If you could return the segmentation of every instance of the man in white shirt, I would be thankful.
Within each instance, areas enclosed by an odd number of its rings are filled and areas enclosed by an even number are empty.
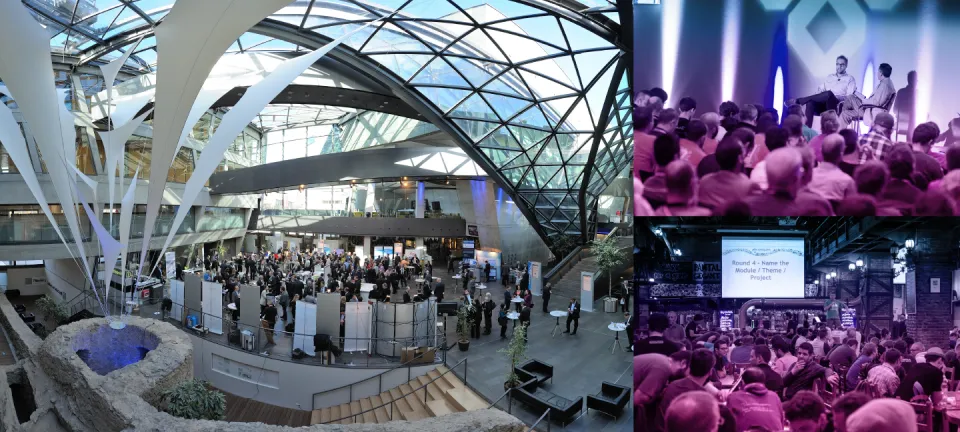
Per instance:
[[[813,117],[827,110],[836,110],[840,102],[844,101],[847,97],[854,94],[857,90],[857,85],[854,77],[846,73],[848,62],[847,57],[840,55],[836,61],[836,73],[828,75],[824,82],[817,88],[817,94],[792,100],[788,100],[785,104],[785,108],[795,103],[805,106],[806,122],[806,127],[812,127]]]
[[[838,203],[844,199],[857,193],[856,182],[839,168],[839,164],[842,158],[845,142],[843,137],[838,134],[832,134],[824,138],[822,146],[823,162],[813,170],[813,179],[807,186],[808,190],[830,201],[834,204]]]

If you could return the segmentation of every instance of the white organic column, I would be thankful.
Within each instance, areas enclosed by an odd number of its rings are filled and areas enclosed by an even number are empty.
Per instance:
[[[363,240],[363,256],[368,256],[372,257],[372,237],[370,236],[365,236]]]

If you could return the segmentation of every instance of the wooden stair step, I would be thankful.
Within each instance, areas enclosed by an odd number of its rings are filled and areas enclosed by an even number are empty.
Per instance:
[[[326,422],[332,422],[336,424],[340,423],[340,418],[342,417],[341,412],[341,405],[337,405],[330,408],[330,418]]]
[[[311,411],[310,425],[320,424],[322,421],[322,413],[321,415],[322,410],[318,409],[316,409]]]
[[[353,424],[353,417],[348,417],[353,414],[350,403],[340,404],[341,410],[341,417],[344,417],[340,423],[341,424]]]
[[[362,423],[374,424],[378,422],[373,411],[374,404],[372,403],[371,398],[364,398],[359,401],[360,408],[363,413],[362,416]]]
[[[391,396],[391,400],[396,401],[394,405],[398,411],[411,411],[412,409],[407,401],[402,397],[402,393],[399,388],[393,388],[389,390]]]
[[[380,395],[375,395],[370,398],[370,402],[372,406],[377,407],[373,412],[375,419],[375,423],[384,423],[390,420],[388,407],[380,406],[389,401],[384,401]]]
[[[442,400],[436,400],[428,401],[427,406],[428,411],[433,417],[437,417],[455,412],[459,412],[456,408],[451,406],[447,401],[440,399]]]
[[[331,414],[331,407],[327,407],[320,410],[321,411],[320,416],[320,422],[321,424],[329,422],[332,419]]]
[[[406,396],[404,398],[411,407],[411,411],[423,414],[427,414],[426,408],[423,402],[422,396],[417,396],[418,393],[411,393],[413,389],[407,384],[402,384],[400,388]]]
[[[415,421],[424,419],[430,417],[428,413],[419,411],[400,411],[400,415],[404,420],[411,421]]]
[[[466,387],[463,387],[455,389],[449,390],[444,394],[447,396],[446,400],[450,402],[454,407],[462,411],[468,411],[488,408],[489,404]]]
[[[421,378],[423,382],[427,386],[428,400],[444,400],[443,394],[444,388],[441,388],[437,383],[444,380],[442,379],[431,382],[430,379],[425,376]]]

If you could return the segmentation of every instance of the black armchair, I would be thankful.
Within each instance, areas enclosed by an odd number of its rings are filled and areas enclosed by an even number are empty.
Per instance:
[[[629,400],[630,388],[613,384],[608,382],[603,382],[600,391],[594,395],[588,395],[586,398],[586,404],[587,410],[592,409],[596,410],[613,417],[618,417]]]
[[[515,368],[515,372],[519,377],[521,382],[525,382],[535,378],[538,385],[544,383],[548,380],[552,380],[553,372],[553,366],[535,359],[531,359]]]
[[[579,397],[574,400],[570,400],[562,397],[538,387],[536,379],[531,379],[523,384],[522,386],[514,389],[512,397],[531,408],[538,416],[548,409],[552,410],[550,415],[551,421],[555,421],[564,426],[576,419],[583,409],[583,397]]]

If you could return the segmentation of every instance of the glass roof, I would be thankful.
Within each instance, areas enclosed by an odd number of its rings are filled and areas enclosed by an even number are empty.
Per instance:
[[[338,124],[348,115],[354,114],[358,111],[352,108],[337,106],[295,105],[271,104],[258,114],[251,123],[263,131],[294,128],[306,126],[329,124]]]
[[[291,34],[312,32],[333,39],[376,19],[382,20],[358,32],[343,43],[358,55],[374,61],[393,74],[460,132],[468,153],[487,171],[494,171],[522,203],[546,237],[593,232],[592,211],[600,191],[632,159],[632,123],[629,112],[628,72],[631,66],[625,53],[614,43],[620,30],[614,3],[607,0],[585,0],[585,4],[550,2],[533,5],[505,0],[296,0],[267,19],[289,27]],[[156,61],[156,46],[151,31],[133,48],[139,32],[159,24],[174,0],[22,0],[51,32],[51,49],[94,62],[98,50],[107,52],[105,58],[116,58],[122,50],[135,49],[127,67],[152,72]],[[344,114],[339,108],[291,106],[284,112],[262,114],[258,120],[266,130],[302,122],[323,122]],[[267,51],[304,51],[294,43],[258,34],[256,26],[229,47],[228,52]],[[587,224],[581,224],[581,211],[587,211]],[[585,202],[579,202],[582,188]]]

